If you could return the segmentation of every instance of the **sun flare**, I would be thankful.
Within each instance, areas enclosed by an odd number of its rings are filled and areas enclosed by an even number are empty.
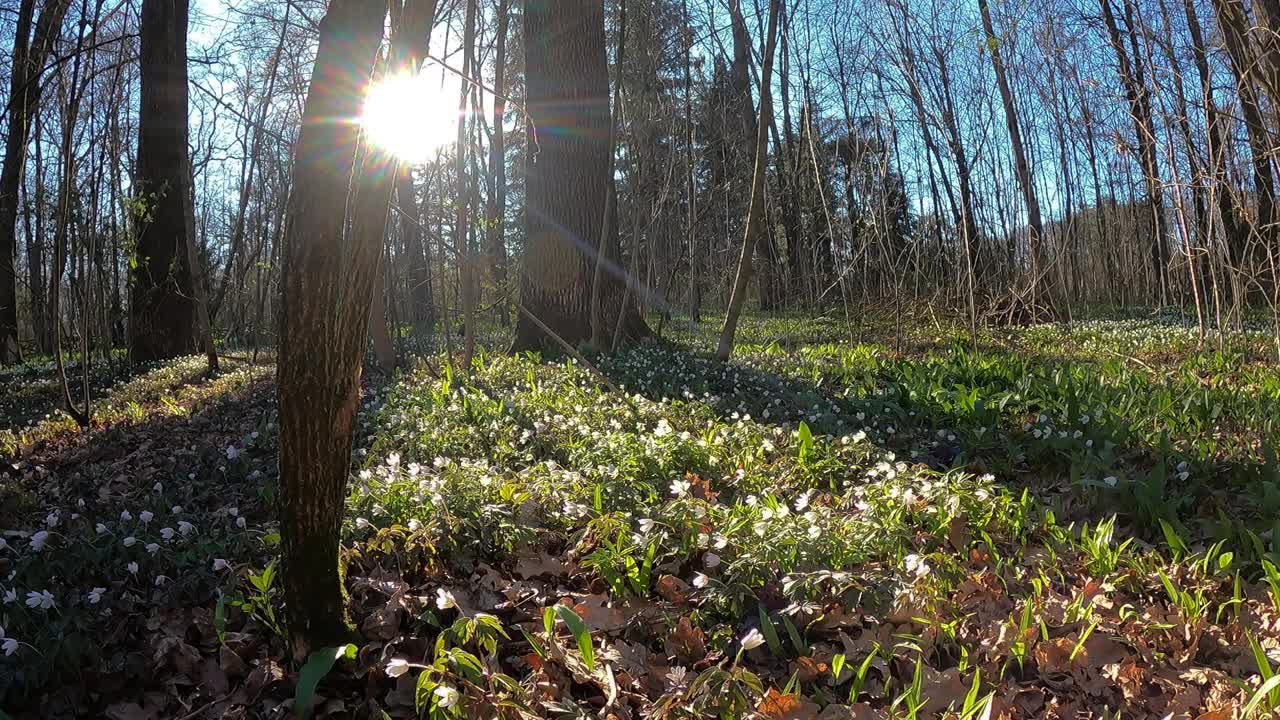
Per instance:
[[[456,133],[457,110],[449,102],[438,81],[433,82],[423,74],[395,74],[381,80],[371,86],[366,97],[361,124],[374,142],[404,162],[413,163],[425,162],[440,148],[453,140]]]

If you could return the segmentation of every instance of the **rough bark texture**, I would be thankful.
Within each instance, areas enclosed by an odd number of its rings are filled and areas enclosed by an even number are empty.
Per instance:
[[[191,353],[197,349],[197,306],[193,270],[187,250],[194,224],[188,199],[192,189],[187,140],[188,126],[187,42],[188,0],[144,0],[141,13],[141,52],[139,133],[135,188],[145,195],[145,217],[140,217],[130,298],[130,356],[134,362],[149,362]]]
[[[529,0],[524,15],[529,158],[526,174],[526,242],[521,273],[521,304],[564,340],[574,345],[590,338],[590,304],[594,260],[601,235],[607,186],[610,116],[603,8],[601,0]],[[523,314],[517,322],[513,351],[548,349],[560,350],[558,344]],[[617,262],[613,262],[603,302],[605,318],[616,318],[622,307],[622,284],[616,280]],[[627,318],[627,334],[634,337],[648,332],[637,312]]]
[[[385,222],[385,195],[381,214],[376,212],[376,193],[389,192],[391,172],[372,191],[359,184],[357,197],[351,199],[352,232],[346,235],[349,192],[360,132],[355,124],[331,122],[331,118],[358,116],[382,34],[386,5],[378,0],[333,0],[320,26],[319,45],[295,151],[292,188],[286,222],[278,383],[281,454],[283,584],[288,632],[296,656],[346,640],[350,634],[338,555],[338,541],[349,466],[354,418],[358,406],[361,361],[382,238],[369,230]],[[369,151],[362,159],[370,171],[375,170],[381,154]]]
[[[721,332],[716,357],[721,361],[727,360],[732,353],[736,329],[752,274],[754,250],[760,236],[767,232],[764,221],[767,162],[767,135],[771,111],[771,93],[770,88],[777,33],[777,22],[782,0],[773,0],[770,4],[766,48],[762,64],[758,121],[756,127],[755,160],[750,203],[739,263],[725,320]]]
[[[23,0],[19,7],[13,47],[7,112],[9,123],[0,178],[0,364],[19,360],[15,258],[19,191],[32,117],[38,110],[41,86],[40,69],[44,67],[47,57],[69,5],[69,0],[49,0],[35,23],[35,34],[30,34],[35,11],[35,0]]]

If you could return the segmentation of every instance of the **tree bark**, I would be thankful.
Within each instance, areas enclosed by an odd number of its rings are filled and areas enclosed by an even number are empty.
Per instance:
[[[141,42],[140,105],[135,186],[144,206],[138,213],[139,234],[132,270],[129,335],[131,360],[144,363],[192,353],[197,347],[197,298],[195,276],[199,271],[188,248],[194,228],[193,209],[187,198],[192,191],[188,147],[188,94],[186,48],[189,0],[144,0],[141,15]]]
[[[381,152],[371,146],[363,154],[360,172],[366,178],[382,164],[383,178],[372,190],[362,186],[348,208],[348,195],[359,142],[357,125],[331,122],[332,117],[358,117],[383,33],[386,5],[378,0],[333,0],[320,24],[320,39],[295,151],[292,187],[286,221],[278,382],[281,451],[280,464],[283,584],[288,634],[296,657],[305,657],[311,650],[347,641],[351,635],[339,562],[338,544],[365,345],[370,304],[382,242],[370,228],[385,222],[386,205],[377,213],[377,194],[389,190],[391,177]],[[351,233],[345,232],[349,212],[355,216]]]
[[[19,361],[17,309],[17,282],[15,258],[19,192],[32,118],[38,111],[42,85],[40,76],[71,0],[48,0],[35,23],[35,33],[31,35],[31,27],[35,13],[35,0],[23,0],[19,6],[14,40],[7,111],[9,123],[0,178],[0,364]]]
[[[530,2],[524,13],[527,127],[526,208],[526,239],[521,274],[521,305],[564,341],[573,345],[591,338],[590,305],[595,255],[599,248],[604,212],[601,192],[608,182],[609,87],[602,1],[598,0],[561,0]],[[522,313],[516,325],[513,351],[562,349],[542,328]],[[621,309],[622,284],[610,275],[603,299],[606,320],[616,318]],[[637,337],[649,333],[637,311],[632,310],[627,317],[628,336]]]
[[[770,0],[766,47],[761,72],[759,109],[756,127],[755,158],[750,204],[737,271],[716,354],[718,361],[727,361],[733,350],[736,330],[752,275],[752,257],[760,236],[768,231],[764,225],[768,131],[771,117],[771,81],[777,34],[778,16],[781,11],[782,0]]]
[[[505,132],[504,128],[506,107],[506,42],[509,26],[509,0],[499,0],[497,34],[494,42],[496,49],[493,112],[493,132],[490,147],[489,170],[489,181],[490,185],[487,228],[490,262],[490,272],[498,293],[504,292],[507,281],[507,253],[505,235],[506,198],[507,190]],[[507,302],[498,301],[503,325],[508,323]]]
[[[1125,46],[1109,0],[1099,0],[1110,42],[1117,58],[1119,76],[1124,89],[1135,131],[1147,194],[1151,240],[1150,256],[1160,302],[1167,301],[1169,289],[1167,272],[1168,254],[1165,229],[1163,196],[1149,94],[1146,86],[1140,58],[1131,58]],[[1127,19],[1132,20],[1130,0],[1124,0]],[[1129,27],[1131,41],[1136,33],[1135,28]]]
[[[1033,296],[1039,298],[1041,277],[1052,278],[1046,272],[1046,259],[1042,248],[1043,228],[1039,203],[1027,158],[1015,102],[1001,54],[1000,42],[995,33],[987,0],[978,0],[979,7],[986,36],[986,44],[990,54],[1003,106],[1005,121],[1015,162],[1015,169],[1028,217],[1028,246],[1031,263],[1031,287]],[[1050,287],[1047,293],[1047,298],[1051,304],[1056,301],[1056,283],[1049,279]]]
[[[1271,247],[1272,251],[1280,250],[1280,228],[1276,228],[1276,184],[1272,169],[1271,158],[1276,143],[1280,143],[1280,137],[1266,120],[1255,85],[1255,78],[1265,77],[1249,39],[1250,21],[1241,0],[1214,0],[1214,5],[1232,69],[1251,154],[1258,211],[1257,221],[1254,227],[1263,245]],[[1247,248],[1232,248],[1232,259],[1236,272],[1246,271],[1244,265],[1249,260]]]

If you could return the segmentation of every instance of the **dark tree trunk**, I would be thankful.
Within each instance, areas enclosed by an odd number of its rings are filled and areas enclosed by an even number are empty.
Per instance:
[[[19,7],[13,47],[7,112],[9,123],[0,178],[0,364],[14,362],[20,359],[18,340],[16,276],[15,259],[19,191],[32,118],[37,112],[42,84],[39,72],[43,68],[70,4],[69,0],[49,0],[35,22],[35,33],[31,35],[31,27],[35,13],[35,0],[22,0]]]
[[[292,187],[286,220],[278,384],[280,420],[283,584],[288,632],[295,656],[348,640],[351,635],[339,565],[338,543],[346,486],[371,297],[375,284],[386,212],[386,194],[379,214],[377,194],[389,192],[392,173],[382,166],[383,181],[361,184],[351,204],[352,230],[347,234],[348,196],[360,135],[356,125],[330,122],[330,118],[358,116],[382,36],[386,4],[375,0],[333,0],[320,24],[319,44],[295,151]],[[371,146],[364,154],[360,175],[365,178],[387,160]]]
[[[526,239],[521,274],[521,305],[563,340],[573,345],[591,338],[590,302],[595,258],[600,240],[606,202],[610,119],[608,76],[603,9],[601,0],[534,0],[525,8],[524,23],[527,111],[529,116],[526,179]],[[523,313],[517,322],[513,350],[560,349],[558,344]],[[602,300],[607,327],[620,312],[623,285],[613,276],[606,276],[607,287]],[[649,332],[635,309],[626,317],[626,334],[632,338]]]
[[[188,249],[194,224],[188,199],[192,189],[188,153],[188,94],[186,48],[189,0],[144,0],[141,15],[141,65],[139,129],[135,186],[139,195],[145,195],[145,210],[138,218],[139,233],[132,272],[130,312],[130,358],[135,362],[148,362],[189,354],[197,349],[197,318],[195,272]]]
[[[494,42],[496,49],[493,112],[493,133],[490,147],[489,170],[490,193],[487,211],[488,223],[487,227],[491,274],[498,293],[504,293],[507,281],[507,253],[505,236],[506,195],[507,191],[505,133],[504,126],[506,103],[506,42],[509,26],[509,0],[499,0],[497,35]],[[508,303],[498,300],[504,326],[508,320],[506,310]]]

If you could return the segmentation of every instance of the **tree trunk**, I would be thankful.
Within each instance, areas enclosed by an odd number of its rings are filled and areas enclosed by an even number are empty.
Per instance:
[[[15,260],[19,192],[32,118],[38,111],[42,84],[40,76],[71,0],[49,0],[35,23],[35,34],[31,35],[32,20],[35,13],[35,0],[22,0],[19,7],[14,39],[7,111],[9,126],[5,144],[3,166],[0,170],[0,364],[19,361],[17,310],[17,282]]]
[[[602,191],[608,184],[609,87],[602,1],[598,0],[560,0],[554,3],[531,3],[524,14],[528,149],[526,174],[526,240],[521,272],[521,305],[564,341],[573,345],[591,338],[590,304],[594,264],[604,218]],[[559,351],[561,346],[523,313],[516,325],[513,352],[543,349]],[[621,310],[622,284],[609,276],[603,302],[606,319],[613,320]],[[635,310],[627,315],[628,336],[637,337],[649,331]]]
[[[1263,246],[1269,246],[1272,251],[1280,250],[1280,228],[1276,228],[1276,185],[1271,163],[1274,145],[1280,140],[1275,134],[1274,125],[1269,125],[1264,116],[1254,81],[1263,75],[1249,38],[1250,21],[1240,0],[1213,0],[1230,61],[1252,158],[1258,213],[1255,229]],[[1251,259],[1244,248],[1232,248],[1232,260],[1235,272],[1246,272],[1245,263]],[[1260,256],[1267,251],[1262,248],[1258,248]]]
[[[1144,179],[1147,189],[1151,238],[1151,262],[1160,302],[1167,302],[1169,292],[1167,272],[1168,252],[1165,236],[1164,210],[1154,126],[1152,119],[1149,94],[1145,82],[1140,59],[1136,57],[1131,59],[1126,49],[1109,0],[1099,0],[1110,42],[1117,58],[1119,73],[1134,125]],[[1132,21],[1130,0],[1125,0],[1126,17]],[[1131,42],[1136,35],[1136,28],[1129,27]]]
[[[288,633],[296,657],[305,657],[311,650],[347,641],[351,635],[339,565],[338,543],[360,383],[361,365],[371,300],[382,242],[368,227],[385,221],[385,195],[380,216],[375,195],[384,189],[362,187],[351,208],[360,208],[350,234],[345,232],[350,184],[360,135],[356,124],[331,122],[331,118],[358,117],[382,36],[386,5],[376,0],[333,0],[320,24],[319,43],[296,145],[285,237],[280,347],[278,365],[282,555],[282,574]],[[377,171],[383,153],[370,146],[363,155],[361,176]],[[383,186],[395,175],[383,167]]]
[[[782,0],[770,0],[766,48],[762,64],[758,118],[756,126],[755,160],[750,203],[738,267],[719,341],[716,357],[722,362],[728,360],[733,350],[736,330],[752,275],[752,257],[760,236],[768,231],[764,224],[768,133],[771,117],[771,91],[770,87],[777,34],[778,17]]]
[[[189,0],[144,0],[141,15],[141,42],[140,105],[135,186],[145,205],[138,218],[139,233],[132,272],[129,336],[131,360],[144,363],[192,353],[197,347],[197,309],[194,274],[199,272],[187,250],[195,224],[187,197],[192,192],[188,148],[188,94],[186,48]]]
[[[1033,297],[1040,297],[1040,284],[1043,275],[1050,284],[1046,297],[1051,304],[1056,301],[1056,285],[1046,271],[1046,260],[1042,246],[1043,238],[1043,226],[1034,181],[1030,171],[1014,99],[1001,55],[1000,42],[995,33],[987,0],[978,0],[979,7],[995,74],[1003,106],[1005,121],[1009,135],[1015,163],[1015,169],[1028,217],[1028,248],[1031,261],[1031,286]]]
[[[491,275],[499,295],[505,291],[507,280],[507,253],[505,235],[506,198],[507,190],[505,132],[504,128],[506,105],[506,42],[509,26],[509,0],[500,0],[498,10],[498,24],[497,28],[493,110],[493,132],[490,146],[489,173],[490,186],[487,227]],[[497,302],[504,326],[510,321],[507,312],[508,304],[500,299]]]

